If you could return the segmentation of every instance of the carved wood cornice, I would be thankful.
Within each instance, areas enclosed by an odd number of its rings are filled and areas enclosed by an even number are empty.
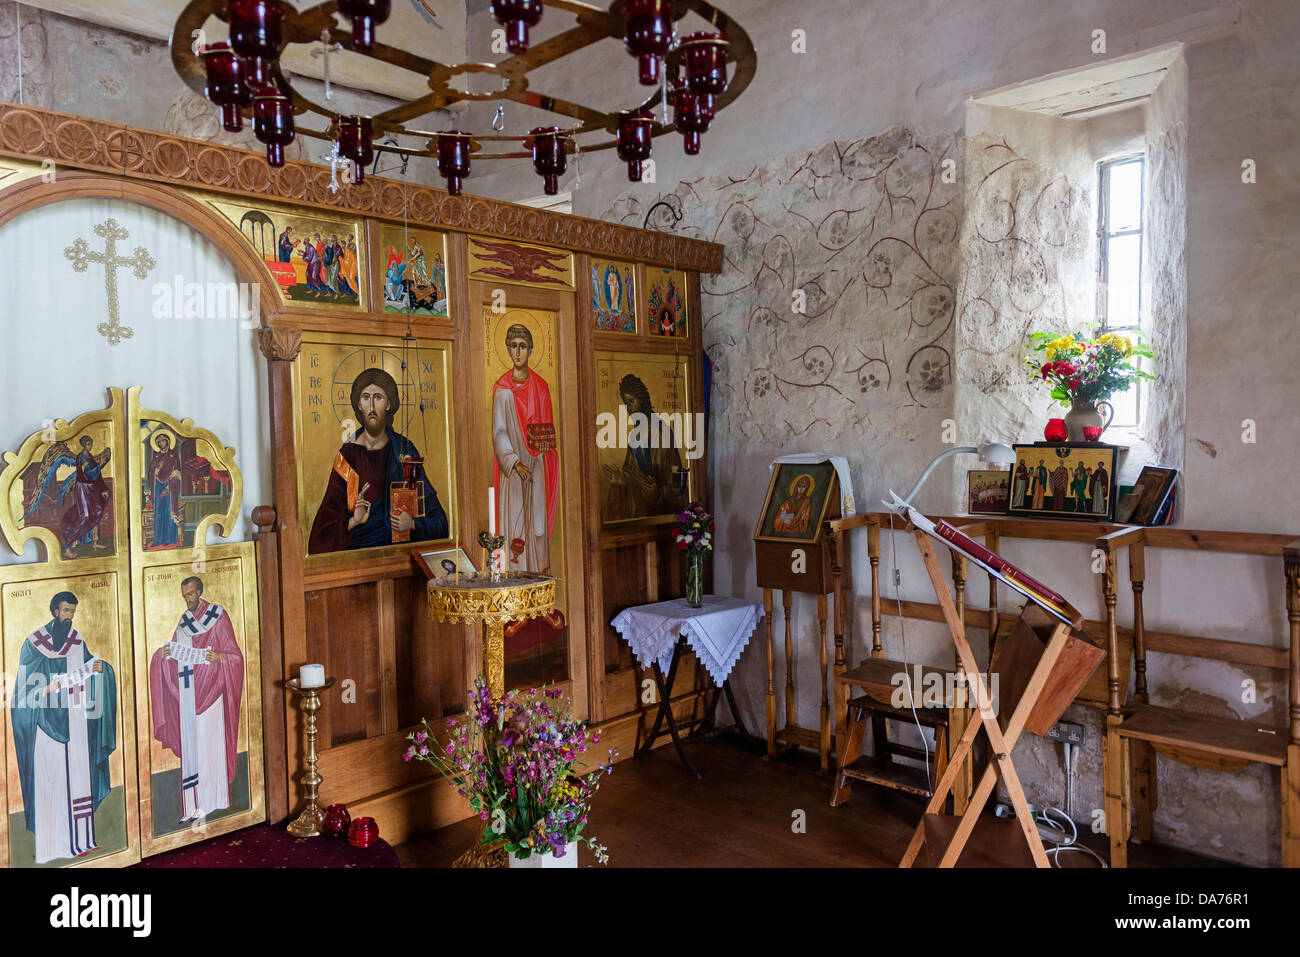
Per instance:
[[[259,349],[265,357],[272,360],[291,361],[296,359],[301,348],[303,335],[300,329],[275,326],[261,328],[257,330]]]
[[[261,153],[0,101],[0,155],[39,163],[48,159],[61,166],[251,198],[349,212],[400,223],[404,217],[412,224],[532,242],[602,255],[712,273],[722,269],[722,245],[468,195],[454,197],[440,189],[375,177],[331,193],[329,168],[290,160],[280,169],[270,169]]]

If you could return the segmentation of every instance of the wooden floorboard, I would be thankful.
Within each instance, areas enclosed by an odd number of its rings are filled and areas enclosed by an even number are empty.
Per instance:
[[[864,784],[856,784],[847,803],[837,808],[828,806],[832,780],[817,771],[817,754],[806,750],[783,760],[768,761],[721,736],[689,743],[687,752],[704,777],[697,782],[688,777],[671,746],[619,763],[603,783],[590,819],[589,833],[609,848],[611,867],[757,868],[762,867],[896,867],[925,806],[921,798]],[[477,839],[480,821],[472,819],[412,839],[396,848],[405,867],[446,867]],[[1130,867],[1192,867],[1225,866],[1220,862],[1157,845],[1131,845],[1129,859]],[[1063,866],[1097,867],[1088,855],[1075,852],[1061,856]],[[1105,836],[1088,834],[1087,842],[1105,856]],[[805,812],[802,834],[793,829],[797,810]],[[580,853],[583,867],[594,862],[585,847]]]

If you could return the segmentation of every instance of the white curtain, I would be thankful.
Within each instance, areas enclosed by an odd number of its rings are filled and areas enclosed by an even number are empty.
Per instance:
[[[245,483],[240,519],[229,540],[243,540],[252,537],[251,509],[271,501],[266,369],[250,323],[223,309],[203,318],[176,316],[175,301],[155,306],[162,287],[225,289],[239,278],[217,247],[189,225],[150,208],[118,200],[78,199],[49,203],[0,226],[0,342],[4,343],[2,380],[5,415],[0,420],[0,450],[13,451],[47,419],[72,419],[85,411],[105,408],[108,386],[143,386],[142,407],[165,411],[211,430],[234,451]],[[120,323],[134,330],[114,346],[96,327],[111,320],[103,265],[92,261],[79,273],[64,251],[83,238],[91,254],[103,254],[106,242],[94,229],[112,218],[129,234],[116,242],[116,257],[131,258],[140,246],[154,261],[145,279],[137,279],[129,265],[116,269]],[[36,560],[36,544],[29,541],[25,557],[0,546],[0,564]],[[114,474],[123,479],[125,459]]]

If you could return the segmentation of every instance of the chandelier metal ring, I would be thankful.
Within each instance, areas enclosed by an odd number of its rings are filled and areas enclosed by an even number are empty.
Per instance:
[[[571,121],[551,133],[573,148],[573,137],[602,131],[616,133],[620,112],[608,112],[531,90],[528,73],[607,38],[622,41],[624,33],[624,0],[615,0],[607,10],[574,0],[542,0],[544,6],[576,15],[578,25],[497,63],[444,64],[376,41],[370,51],[351,51],[426,77],[431,92],[368,117],[374,137],[404,135],[426,140],[424,147],[385,144],[385,152],[437,158],[439,131],[419,129],[409,124],[414,119],[458,103],[505,100],[552,112]],[[725,36],[732,73],[725,91],[716,97],[716,111],[720,111],[742,94],[756,73],[756,54],[747,32],[722,11],[705,0],[673,0],[673,23],[694,12]],[[171,37],[171,56],[175,69],[187,85],[203,96],[207,82],[203,57],[189,43],[190,37],[199,35],[210,18],[225,21],[226,0],[192,0],[179,14]],[[284,46],[321,43],[322,31],[350,48],[352,31],[336,20],[337,0],[329,0],[299,12],[286,3],[278,4],[284,14],[281,27]],[[309,113],[323,117],[329,126],[323,131],[297,127],[297,134],[328,141],[337,140],[341,121],[354,118],[311,100],[295,89],[275,63],[276,84],[290,100],[294,115]],[[535,155],[527,150],[487,151],[484,144],[531,144],[532,135],[480,134],[471,132],[469,155],[476,160],[521,159]],[[451,79],[469,73],[489,73],[504,80],[504,89],[481,94],[452,88]],[[664,58],[667,78],[678,77],[684,46],[676,44]],[[664,92],[657,85],[645,100],[625,112],[653,114]],[[617,140],[613,137],[580,146],[583,153],[614,148]],[[651,138],[676,130],[675,125],[654,119],[650,125]]]

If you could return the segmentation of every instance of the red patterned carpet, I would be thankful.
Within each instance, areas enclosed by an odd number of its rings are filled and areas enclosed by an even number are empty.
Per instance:
[[[139,868],[396,868],[401,866],[397,853],[386,841],[380,840],[370,848],[355,848],[345,839],[322,837],[296,839],[279,826],[259,825],[150,858],[135,866]]]

